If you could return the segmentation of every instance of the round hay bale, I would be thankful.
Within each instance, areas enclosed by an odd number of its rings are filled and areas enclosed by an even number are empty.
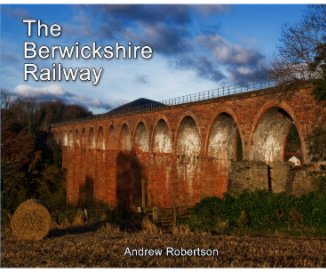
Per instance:
[[[12,231],[16,238],[20,240],[39,240],[44,238],[49,232],[52,225],[52,220],[50,215],[47,209],[40,201],[33,199],[24,202],[20,205],[17,208],[11,219],[11,225]]]

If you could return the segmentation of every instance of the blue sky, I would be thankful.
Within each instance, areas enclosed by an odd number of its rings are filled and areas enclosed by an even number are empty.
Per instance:
[[[87,107],[95,113],[103,113],[123,103],[142,97],[159,100],[228,85],[238,85],[243,83],[264,80],[264,70],[268,69],[277,46],[283,24],[298,23],[308,6],[304,5],[142,5],[1,5],[1,58],[0,77],[1,87],[9,90],[17,95],[34,97],[41,100],[52,99],[60,99],[68,103],[77,103]],[[94,87],[91,83],[58,81],[48,82],[24,81],[23,64],[30,61],[24,60],[23,47],[25,41],[33,41],[40,45],[73,45],[77,40],[82,44],[90,44],[94,41],[104,45],[111,44],[116,42],[125,43],[129,41],[142,45],[148,44],[153,48],[154,54],[152,60],[64,60],[63,65],[67,67],[77,67],[84,66],[104,69],[100,83]],[[62,26],[62,34],[60,38],[27,38],[26,25],[22,23],[22,19],[39,19],[47,24],[58,23]],[[58,60],[42,60],[38,59],[34,61],[42,67],[47,67]]]

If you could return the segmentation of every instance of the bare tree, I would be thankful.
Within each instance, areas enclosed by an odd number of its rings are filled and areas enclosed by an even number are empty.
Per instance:
[[[15,99],[15,96],[7,90],[3,88],[1,88],[1,109],[5,109],[8,110],[12,104]]]
[[[285,25],[282,30],[279,44],[275,58],[272,64],[271,78],[280,83],[296,83],[304,80],[319,79],[323,77],[323,72],[322,68],[325,63],[325,59],[322,59],[324,54],[320,54],[326,43],[326,5],[310,5],[301,22],[293,26]]]

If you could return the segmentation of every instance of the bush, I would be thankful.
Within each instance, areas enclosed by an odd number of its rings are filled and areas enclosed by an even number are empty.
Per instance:
[[[313,230],[320,233],[326,233],[326,191],[317,191],[298,197],[284,193],[271,193],[267,191],[256,191],[254,192],[246,192],[235,194],[230,193],[226,194],[223,200],[215,197],[206,198],[195,206],[189,218],[186,222],[192,230],[199,231],[207,231],[215,233],[250,232],[254,232],[265,233],[271,231],[281,231],[283,230],[292,231],[302,230],[303,232],[307,230]]]
[[[322,191],[326,192],[326,176],[319,176],[315,181],[317,188]]]
[[[213,231],[216,227],[220,218],[223,217],[223,201],[216,197],[210,197],[203,200],[195,206],[193,210],[187,223],[190,225],[191,229],[202,231]]]

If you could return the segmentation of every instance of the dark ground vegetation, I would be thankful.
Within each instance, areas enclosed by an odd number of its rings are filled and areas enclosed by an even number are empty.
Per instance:
[[[8,234],[2,232],[2,254],[1,258],[3,267],[326,267],[326,239],[312,239],[253,236],[230,236],[214,235],[207,233],[193,233],[186,229],[182,229],[173,233],[162,233],[158,231],[123,232],[109,225],[103,225],[96,230],[84,233],[73,233],[50,237],[40,241],[17,241]],[[176,248],[190,248],[219,249],[219,256],[215,257],[148,257],[123,256],[127,246],[132,249],[146,248],[163,249],[169,246]]]

